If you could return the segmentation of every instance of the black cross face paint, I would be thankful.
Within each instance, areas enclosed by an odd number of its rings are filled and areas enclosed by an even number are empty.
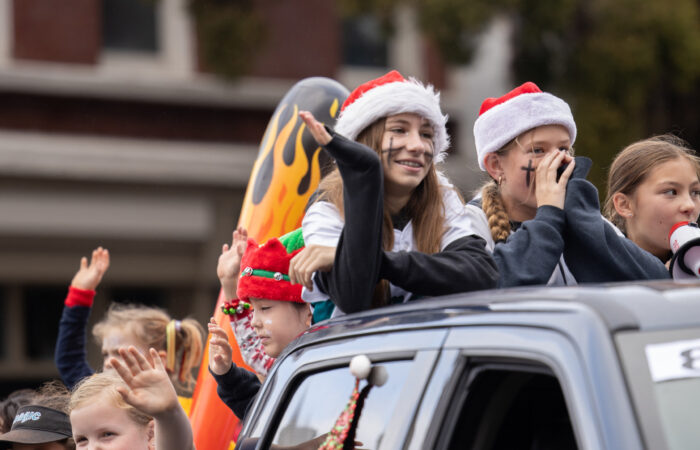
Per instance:
[[[532,165],[532,159],[528,160],[528,165],[527,167],[521,166],[522,170],[526,171],[526,183],[527,187],[530,187],[531,181],[531,172],[535,172],[535,168]]]
[[[393,137],[390,137],[389,146],[389,148],[385,150],[382,150],[382,154],[387,153],[388,153],[387,158],[387,165],[390,165],[392,161],[393,157],[393,156],[396,152],[400,151],[400,147],[399,149],[394,149],[393,146]]]
[[[382,150],[382,154],[388,153],[387,158],[387,164],[390,165],[393,159],[393,155],[394,155],[406,147],[393,148],[393,137],[390,137],[389,144],[389,148]],[[425,157],[425,164],[428,168],[432,164],[434,156],[433,144],[431,140],[430,145],[430,151],[425,150],[423,153]]]

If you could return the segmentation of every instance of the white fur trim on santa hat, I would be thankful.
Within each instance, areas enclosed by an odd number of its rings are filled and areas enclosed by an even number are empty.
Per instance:
[[[435,153],[434,160],[437,164],[444,160],[449,143],[449,137],[446,130],[448,115],[443,115],[440,106],[440,94],[430,85],[426,86],[412,78],[405,81],[388,83],[372,88],[366,92],[342,111],[335,125],[335,131],[348,139],[355,140],[362,131],[380,118],[403,113],[414,113],[428,120],[433,124]]]
[[[527,131],[540,126],[549,125],[562,125],[569,131],[571,145],[575,142],[577,130],[569,105],[561,99],[549,93],[524,93],[495,106],[481,114],[477,119],[474,125],[474,135],[479,165],[481,169],[485,171],[484,160],[487,155],[500,149],[515,138]]]

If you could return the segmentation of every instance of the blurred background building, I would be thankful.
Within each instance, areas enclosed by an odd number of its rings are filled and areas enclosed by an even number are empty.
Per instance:
[[[264,41],[249,54],[247,73],[231,81],[211,73],[201,55],[200,34],[188,0],[0,0],[0,343],[0,398],[15,388],[30,386],[57,375],[53,360],[57,326],[67,288],[81,258],[100,244],[111,251],[112,264],[99,290],[91,320],[100,317],[110,301],[137,301],[165,307],[176,317],[191,315],[205,323],[212,311],[219,290],[215,270],[222,243],[230,241],[259,143],[272,112],[287,90],[301,78],[312,76],[334,77],[350,88],[391,68],[432,82],[443,89],[443,99],[456,145],[450,158],[450,174],[465,187],[473,187],[470,144],[472,112],[477,109],[480,98],[469,98],[465,83],[452,83],[452,74],[421,37],[414,13],[409,7],[397,12],[393,37],[385,38],[373,16],[342,20],[334,3],[323,0],[269,1],[257,11],[267,30]],[[480,76],[497,94],[506,80]],[[99,366],[99,350],[92,344],[89,354],[94,367]],[[472,70],[466,74],[475,79],[480,75]]]
[[[190,314],[204,323],[212,311],[219,290],[215,269],[222,243],[230,241],[260,140],[273,110],[290,87],[305,76],[333,77],[350,89],[391,69],[431,82],[440,89],[454,144],[444,169],[468,198],[483,179],[474,159],[472,129],[481,101],[529,80],[566,99],[573,108],[579,130],[576,153],[591,156],[596,163],[590,177],[604,193],[604,175],[612,156],[630,141],[672,130],[696,147],[700,144],[700,4],[695,0],[573,0],[566,2],[532,2],[528,0],[292,0],[0,0],[0,398],[15,388],[30,386],[57,375],[53,362],[57,325],[67,288],[81,258],[100,244],[111,251],[112,265],[99,289],[92,318],[100,318],[110,301],[134,301],[166,307],[177,318]],[[92,366],[99,366],[100,353],[90,346]]]

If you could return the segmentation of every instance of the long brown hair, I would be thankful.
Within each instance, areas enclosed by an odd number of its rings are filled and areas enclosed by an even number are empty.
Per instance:
[[[93,334],[100,346],[107,331],[114,328],[131,332],[143,345],[147,349],[152,347],[157,350],[167,350],[166,327],[172,319],[164,310],[157,308],[141,305],[112,303],[109,308],[105,317],[93,327]],[[202,356],[204,331],[201,325],[196,320],[189,318],[181,321],[179,329],[175,334],[175,342],[176,364],[171,377],[174,385],[178,388],[184,390],[191,390],[195,382],[192,371],[199,363]]]
[[[416,244],[416,250],[425,253],[431,254],[439,252],[442,237],[446,229],[445,220],[445,207],[441,193],[441,189],[447,188],[440,186],[436,166],[432,163],[429,171],[423,180],[414,190],[405,208],[413,227],[413,238]],[[319,182],[319,200],[330,202],[336,207],[342,216],[344,215],[343,200],[343,183],[339,172],[337,167]],[[381,158],[382,150],[381,146],[384,133],[386,119],[382,118],[370,125],[358,135],[356,141],[373,149]],[[392,250],[394,243],[393,223],[385,196],[383,217],[382,236],[384,250]],[[375,291],[373,306],[381,306],[386,304],[389,296],[388,291],[389,284],[386,280],[382,280]]]
[[[633,195],[640,184],[644,182],[652,170],[665,162],[685,157],[693,166],[700,179],[700,158],[688,147],[686,142],[670,133],[638,141],[626,147],[616,156],[610,168],[607,183],[607,193],[604,205],[604,214],[615,225],[626,234],[627,232],[625,219],[616,211],[613,199],[614,194],[621,193],[628,196]]]

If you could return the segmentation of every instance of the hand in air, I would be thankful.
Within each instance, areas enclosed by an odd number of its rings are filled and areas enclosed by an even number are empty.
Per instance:
[[[108,250],[100,247],[93,250],[89,263],[87,257],[82,257],[80,261],[80,268],[74,276],[71,282],[71,286],[79,289],[88,290],[95,290],[101,281],[110,264],[110,258]]]
[[[537,201],[537,206],[550,205],[558,208],[563,209],[565,199],[567,183],[575,166],[575,162],[572,156],[564,151],[553,151],[544,156],[537,167],[536,174],[535,194]],[[557,182],[557,170],[562,164],[570,163],[563,172],[559,180]]]
[[[208,328],[211,335],[209,343],[209,366],[213,373],[220,375],[226,374],[230,369],[232,365],[232,347],[229,342],[226,333],[217,323],[213,316],[208,324]]]
[[[289,269],[290,282],[293,284],[301,284],[309,290],[313,289],[312,276],[315,271],[330,271],[333,266],[335,257],[336,247],[332,247],[316,245],[308,245],[301,251],[291,259]]]
[[[109,362],[123,380],[128,387],[120,386],[116,388],[126,402],[141,411],[155,418],[179,408],[179,404],[175,390],[158,353],[155,349],[151,348],[147,358],[131,345],[127,348],[123,347],[118,350],[123,362],[113,357]]]
[[[316,120],[312,113],[308,111],[300,111],[299,114],[300,118],[305,122],[307,128],[316,141],[320,145],[326,145],[332,140],[331,136],[325,128],[324,124]]]
[[[232,242],[230,248],[228,244],[223,244],[222,248],[222,252],[219,258],[217,268],[217,275],[220,281],[227,300],[236,299],[236,291],[240,270],[240,265],[241,259],[246,249],[248,236],[247,230],[240,225],[232,234]]]

